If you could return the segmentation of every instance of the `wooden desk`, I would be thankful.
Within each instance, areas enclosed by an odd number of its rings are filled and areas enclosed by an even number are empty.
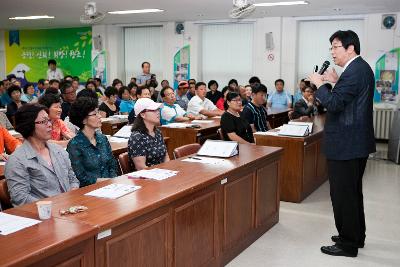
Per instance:
[[[280,147],[284,148],[284,153],[282,159],[281,169],[282,175],[280,196],[281,200],[299,203],[315,190],[323,183],[327,180],[327,168],[325,156],[322,154],[321,143],[323,136],[323,127],[325,119],[325,115],[320,115],[307,120],[314,122],[313,133],[307,137],[301,138],[264,135],[254,134],[256,145],[262,145]]]
[[[267,113],[267,120],[272,128],[273,129],[283,125],[284,124],[288,123],[289,120],[288,113],[291,109],[288,108],[284,109],[280,109],[268,108]]]
[[[95,184],[50,198],[53,202],[53,217],[98,227],[100,233],[111,229],[111,235],[95,240],[95,266],[223,266],[247,247],[275,224],[279,221],[279,192],[278,188],[280,173],[279,168],[282,149],[277,148],[249,145],[240,145],[240,155],[231,158],[217,167],[199,163],[184,162],[179,159],[158,165],[157,167],[180,171],[177,175],[162,181],[135,179],[129,179],[124,176]],[[82,194],[111,183],[135,184],[143,187],[139,190],[115,200],[90,197]],[[70,216],[59,216],[58,209],[80,204],[87,206],[89,211]],[[36,214],[36,204],[29,204],[14,209]]]
[[[94,237],[98,230],[94,227],[87,224],[56,218],[55,217],[33,226],[24,229],[18,232],[4,236],[0,236],[0,266],[35,266],[39,267],[46,266],[61,266],[65,267],[82,266],[88,267],[95,266],[94,249]],[[37,215],[33,213],[25,212],[14,209],[10,209],[5,213],[37,219]]]
[[[0,165],[0,180],[5,178],[4,173],[5,169],[5,165]]]
[[[114,120],[106,121],[102,122],[101,130],[103,134],[108,135],[113,135],[117,132],[124,126],[128,124],[128,119],[112,119]]]
[[[219,136],[217,132],[218,128],[220,128],[220,118],[210,118],[206,120],[212,120],[212,123],[198,123],[202,128],[170,128],[165,126],[161,126],[160,128],[164,137],[168,137],[170,138],[168,142],[167,147],[170,159],[173,159],[173,150],[178,147],[189,144],[193,143],[197,143],[202,144],[208,139],[219,139]]]

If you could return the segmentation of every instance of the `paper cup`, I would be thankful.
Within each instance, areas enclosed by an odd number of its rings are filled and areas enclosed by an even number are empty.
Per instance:
[[[50,219],[51,217],[51,215],[52,201],[39,201],[36,203],[38,210],[39,218],[42,220]]]

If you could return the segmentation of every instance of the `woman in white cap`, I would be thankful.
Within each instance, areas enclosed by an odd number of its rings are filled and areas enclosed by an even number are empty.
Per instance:
[[[134,110],[137,115],[132,127],[132,133],[128,142],[128,153],[130,161],[134,164],[136,170],[139,170],[168,161],[169,161],[169,157],[167,151],[161,131],[156,127],[160,125],[160,109],[162,105],[161,103],[157,103],[148,98],[139,98],[135,105]]]

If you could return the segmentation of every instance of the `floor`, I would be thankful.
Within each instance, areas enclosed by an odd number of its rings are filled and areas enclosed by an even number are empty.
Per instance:
[[[334,225],[332,209],[329,194],[329,183],[325,183],[300,204],[281,202],[279,223],[261,237],[226,266],[231,267],[249,267],[268,266],[277,267],[304,266],[308,267],[317,266],[343,266],[348,267],[355,266],[370,267],[383,266],[400,266],[400,166],[386,160],[387,144],[377,144],[378,152],[369,159],[364,177],[364,201],[366,218],[367,234],[365,248],[359,250],[358,257],[354,258],[328,256],[320,252],[320,246],[325,245],[331,245],[330,236],[337,233]]]

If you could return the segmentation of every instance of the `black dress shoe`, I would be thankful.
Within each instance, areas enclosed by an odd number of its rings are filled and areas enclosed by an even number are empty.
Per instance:
[[[334,246],[322,246],[321,248],[321,252],[329,255],[336,256],[354,257],[358,256],[357,255],[357,252],[349,252],[342,249],[336,245],[332,245]]]
[[[331,240],[336,243],[338,243],[340,241],[340,237],[337,235],[335,235],[331,237]],[[360,245],[359,243],[357,247],[360,248],[364,248],[364,243],[361,243]]]

